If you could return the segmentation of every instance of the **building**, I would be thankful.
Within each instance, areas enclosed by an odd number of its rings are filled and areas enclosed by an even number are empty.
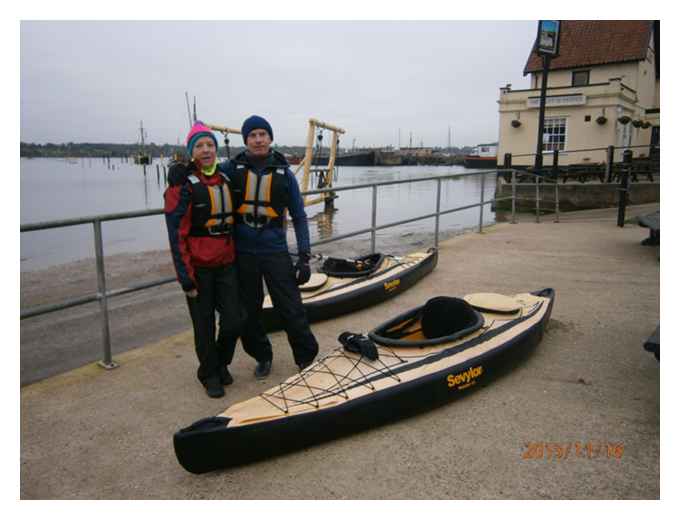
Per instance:
[[[433,147],[402,147],[397,151],[401,155],[405,155],[419,157],[428,157],[432,156],[433,152]]]
[[[551,60],[548,78],[543,146],[545,165],[552,164],[552,150],[560,150],[560,164],[600,163],[606,161],[606,151],[591,149],[610,146],[646,146],[632,149],[635,157],[649,155],[649,144],[659,145],[660,109],[659,21],[625,21],[561,21],[559,55]],[[508,85],[500,89],[499,108],[499,137],[498,160],[501,164],[506,153],[513,153],[513,165],[533,165],[536,148],[542,67],[542,58],[531,48],[523,75],[530,75],[530,89],[514,90]],[[622,150],[617,150],[615,160],[621,160]]]

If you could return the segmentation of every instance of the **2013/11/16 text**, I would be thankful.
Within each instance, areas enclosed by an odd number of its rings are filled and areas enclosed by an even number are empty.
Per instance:
[[[531,442],[526,444],[522,455],[522,459],[549,459],[564,460],[568,458],[586,458],[591,459],[596,458],[621,459],[623,455],[624,449],[623,443],[595,442],[579,443],[581,442],[565,443],[537,442]]]

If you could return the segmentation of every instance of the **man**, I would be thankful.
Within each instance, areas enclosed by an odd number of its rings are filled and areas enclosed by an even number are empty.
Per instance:
[[[240,193],[235,235],[241,298],[248,314],[241,338],[245,351],[258,361],[255,371],[256,378],[263,379],[270,373],[272,362],[272,346],[265,333],[260,319],[264,297],[262,281],[266,283],[274,307],[282,317],[295,362],[300,370],[311,364],[318,352],[318,344],[309,326],[298,286],[307,282],[311,275],[309,234],[306,214],[298,184],[283,155],[271,150],[273,131],[269,123],[262,117],[254,115],[245,120],[242,127],[242,135],[247,149],[228,163],[227,174],[234,188]],[[289,254],[284,224],[286,211],[290,213],[295,232],[298,249],[298,260],[294,267]]]

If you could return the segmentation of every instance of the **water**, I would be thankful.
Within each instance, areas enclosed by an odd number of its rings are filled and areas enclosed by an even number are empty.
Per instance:
[[[146,177],[141,166],[115,159],[107,163],[100,159],[21,159],[21,205],[20,222],[24,224],[162,207],[164,186],[162,165],[158,177],[155,163],[147,168]],[[21,271],[31,271],[94,256],[93,225],[88,224],[21,234]],[[323,204],[307,207],[310,220],[310,235],[312,241],[371,227],[372,189],[338,192],[337,211],[331,216],[323,214]],[[105,255],[168,249],[164,217],[160,215],[119,221],[103,222],[102,227]],[[381,225],[433,212],[436,206],[436,181],[427,181],[378,188],[377,224]],[[402,167],[340,167],[336,187],[382,181],[411,179],[469,171],[459,166],[406,166]],[[414,247],[433,244],[434,218],[379,231],[377,235],[377,249],[387,252],[402,253]],[[481,175],[442,182],[441,210],[480,202]],[[479,208],[473,208],[443,216],[440,221],[440,231],[449,234],[477,227],[479,219]],[[323,250],[350,251],[353,255],[370,249],[370,233],[324,246]],[[494,197],[495,175],[488,174],[485,181],[485,201]],[[487,204],[484,209],[483,221],[486,225],[494,222],[494,215]],[[295,241],[290,225],[289,242],[294,249]]]

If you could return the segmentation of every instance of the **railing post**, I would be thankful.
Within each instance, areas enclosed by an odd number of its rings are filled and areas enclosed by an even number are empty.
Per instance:
[[[106,291],[106,282],[104,266],[103,241],[102,238],[101,221],[97,219],[93,221],[94,229],[95,248],[98,285],[98,297],[100,305],[100,315],[101,321],[104,356],[103,360],[99,361],[98,365],[106,369],[111,369],[115,368],[119,365],[112,360],[107,300]]]
[[[439,242],[439,235],[440,215],[441,193],[441,179],[437,179],[437,193],[436,206],[435,229],[435,237],[434,244],[435,248],[438,248]]]
[[[511,173],[512,191],[512,218],[511,223],[516,225],[516,171],[513,169]]]
[[[539,188],[539,180],[538,175],[535,174],[535,186],[536,208],[536,223],[540,223],[540,204],[539,197],[540,199]]]
[[[512,154],[510,153],[506,153],[505,152],[504,157],[503,169],[508,170],[512,169]],[[508,181],[507,172],[503,175],[505,175],[505,180]]]
[[[481,174],[481,191],[480,202],[479,223],[479,227],[478,232],[482,234],[483,220],[484,199],[485,181],[486,174]]]
[[[617,223],[618,227],[624,227],[625,216],[629,185],[629,174],[632,167],[632,158],[633,154],[631,150],[628,149],[623,152],[623,166],[620,185],[618,189],[619,193],[619,202]]]
[[[377,186],[373,184],[372,191],[372,214],[371,247],[371,254],[375,253],[376,249],[376,231],[377,201]]]
[[[610,144],[607,148],[606,174],[606,182],[609,183],[612,181],[613,172],[614,154],[614,146]]]

